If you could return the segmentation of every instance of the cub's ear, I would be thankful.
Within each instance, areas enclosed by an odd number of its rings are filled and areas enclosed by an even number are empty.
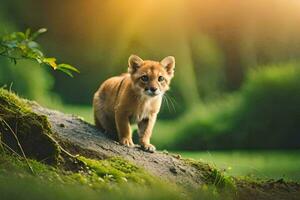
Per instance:
[[[167,73],[172,77],[174,76],[175,62],[175,58],[173,56],[169,56],[165,58],[160,62],[162,66],[166,69]]]
[[[141,58],[136,55],[131,55],[128,60],[128,66],[129,64],[128,71],[128,72],[132,74],[133,73],[140,67],[142,66],[144,62]]]

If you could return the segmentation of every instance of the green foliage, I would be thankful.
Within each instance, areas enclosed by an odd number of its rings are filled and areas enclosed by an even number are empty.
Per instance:
[[[30,59],[42,64],[49,66],[55,70],[59,70],[63,72],[72,77],[73,77],[72,72],[80,73],[76,68],[68,64],[63,63],[58,65],[56,62],[56,58],[45,57],[44,53],[40,49],[40,45],[34,40],[39,36],[48,30],[44,28],[42,28],[32,33],[30,29],[28,29],[24,32],[14,32],[0,37],[0,55],[9,58],[12,62],[16,64],[17,60],[24,59]]]
[[[297,63],[291,63],[272,66],[264,66],[255,70],[250,71],[246,81],[239,92],[226,97],[219,101],[196,106],[176,121],[158,125],[155,132],[161,132],[153,135],[157,137],[154,143],[158,143],[163,147],[178,149],[215,149],[248,148],[299,148],[299,140],[300,98],[300,69]]]
[[[52,101],[50,106],[47,107],[49,107],[60,111],[64,113],[76,115],[83,119],[83,120],[92,124],[94,123],[94,119],[92,114],[90,113],[93,113],[93,109],[91,105],[84,106],[82,105],[73,105],[63,104],[60,102],[57,103]]]
[[[239,142],[246,147],[269,148],[299,148],[299,142],[300,138],[299,134],[300,126],[299,122],[300,116],[300,69],[297,63],[290,63],[290,64],[267,66],[263,66],[263,68],[251,71],[246,82],[243,86],[241,93],[242,99],[242,103],[239,112],[235,113],[233,125],[234,127],[233,131],[237,133],[239,137],[245,137],[241,140],[237,138],[236,142]]]
[[[192,39],[191,46],[192,49],[191,52],[193,58],[193,62],[195,67],[195,72],[197,80],[197,87],[202,101],[207,101],[216,98],[220,93],[224,92],[226,82],[225,80],[224,55],[215,39],[206,35],[197,35]]]
[[[30,60],[32,59],[19,59],[16,65],[8,59],[6,57],[0,56],[0,87],[6,86],[6,88],[10,89],[23,96],[24,97],[38,101],[39,103],[48,105],[58,98],[53,93],[52,89],[54,85],[54,76],[51,75],[52,71],[51,67],[40,67],[40,63]],[[0,35],[7,35],[17,30],[17,28],[15,24],[9,16],[9,11],[4,6],[0,8]],[[17,13],[17,11],[14,12]]]

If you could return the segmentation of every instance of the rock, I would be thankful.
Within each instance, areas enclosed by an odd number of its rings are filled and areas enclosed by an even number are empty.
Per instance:
[[[121,157],[143,168],[153,175],[172,182],[189,187],[198,188],[201,184],[205,183],[205,174],[192,165],[191,165],[183,159],[178,159],[179,157],[174,157],[166,151],[151,153],[143,151],[139,148],[131,148],[121,145],[117,142],[111,139],[104,133],[98,130],[94,125],[90,124],[75,116],[62,113],[58,111],[47,109],[35,103],[29,102],[32,109],[37,114],[46,116],[51,126],[51,130],[55,133],[55,139],[59,145],[74,155],[79,154],[84,156],[96,158]],[[182,166],[186,170],[181,173],[173,166]],[[61,127],[61,123],[65,125],[65,127]]]

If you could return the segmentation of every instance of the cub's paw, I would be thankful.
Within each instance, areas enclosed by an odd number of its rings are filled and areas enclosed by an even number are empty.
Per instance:
[[[128,147],[135,147],[135,145],[132,140],[131,138],[121,138],[119,142],[121,145],[124,145]]]
[[[156,151],[156,147],[154,145],[150,144],[143,144],[142,147],[143,150],[148,152],[153,153]]]

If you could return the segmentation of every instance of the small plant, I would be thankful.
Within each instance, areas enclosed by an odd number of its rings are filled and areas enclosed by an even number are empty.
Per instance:
[[[42,65],[46,65],[49,66],[55,70],[59,70],[63,72],[72,77],[73,77],[73,72],[79,73],[79,70],[72,66],[68,64],[62,63],[60,64],[56,63],[56,58],[50,57],[46,57],[42,51],[41,52],[40,45],[34,40],[39,36],[48,30],[44,28],[42,28],[32,33],[30,29],[28,29],[24,32],[14,32],[0,37],[0,55],[9,58],[12,62],[16,64],[17,60],[24,59],[30,59],[35,61]]]

